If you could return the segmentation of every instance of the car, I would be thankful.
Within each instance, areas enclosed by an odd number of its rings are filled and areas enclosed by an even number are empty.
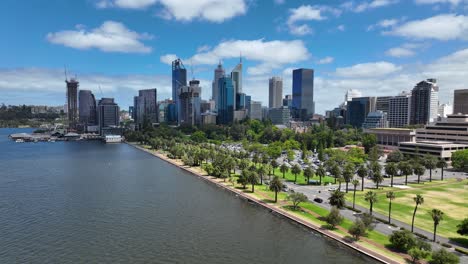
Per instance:
[[[285,185],[283,185],[282,190],[283,192],[287,192],[288,191],[288,187]]]
[[[313,199],[314,202],[321,203],[323,202],[323,199],[322,199],[318,197],[317,197]]]
[[[335,191],[338,189],[336,187],[331,187],[328,189],[330,192]]]

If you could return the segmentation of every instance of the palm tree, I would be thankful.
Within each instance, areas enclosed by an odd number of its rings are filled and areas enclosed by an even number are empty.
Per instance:
[[[309,184],[309,180],[311,176],[312,178],[314,174],[314,171],[311,169],[313,168],[308,167],[304,169],[303,173],[304,175],[307,179],[307,184]]]
[[[443,221],[443,217],[444,213],[441,210],[437,209],[432,209],[429,213],[431,216],[434,222],[434,229],[433,240],[435,243],[436,239],[436,233],[437,227],[442,219]]]
[[[277,161],[275,160],[277,159],[272,159],[272,161],[270,163],[271,166],[273,171],[273,176],[275,173],[275,169],[278,168],[279,165]]]
[[[359,186],[359,180],[355,179],[352,182],[353,188],[354,186],[353,193],[353,209],[355,209],[355,202],[356,188],[358,184]]]
[[[322,176],[323,178],[326,174],[326,172],[323,166],[321,165],[319,165],[317,169],[316,173],[319,177],[319,183],[321,186],[322,182]]]
[[[436,165],[436,166],[438,166],[436,167],[441,169],[441,179],[443,182],[444,178],[444,169],[448,167],[448,166],[447,162],[443,159],[439,159]]]
[[[364,189],[364,180],[365,178],[368,174],[368,170],[365,165],[361,165],[361,167],[360,165],[357,171],[358,176],[361,177],[362,180],[361,185],[362,183],[361,187],[361,191],[365,190]]]
[[[375,171],[372,176],[372,180],[376,185],[376,189],[379,189],[379,184],[383,182],[384,179],[382,175],[381,171],[377,170],[379,171]]]
[[[255,184],[258,184],[258,175],[256,171],[251,171],[248,175],[248,182],[251,184],[252,188],[252,193],[254,193],[254,190]]]
[[[420,177],[425,173],[426,168],[420,164],[416,164],[413,169],[415,174],[419,177],[418,178],[417,182],[419,185],[420,181]]]
[[[391,162],[393,163],[390,163],[386,164],[385,169],[385,173],[391,177],[391,187],[393,187],[394,177],[398,172],[398,169],[395,163]]]
[[[260,184],[264,185],[263,184],[263,179],[267,172],[267,171],[264,165],[260,165],[257,169],[257,173],[259,178],[260,178]]]
[[[348,187],[349,183],[352,179],[354,175],[355,171],[355,169],[354,164],[350,163],[349,163],[345,165],[345,168],[343,172],[343,177],[346,183],[346,193],[348,193]]]
[[[301,173],[302,169],[300,168],[298,164],[295,164],[291,169],[291,171],[294,175],[295,176],[294,183],[296,183],[297,179],[297,175]]]
[[[413,232],[414,228],[414,221],[418,206],[424,203],[424,199],[422,195],[418,194],[413,198],[416,204],[413,214],[412,221],[411,232]]]
[[[286,174],[289,170],[289,168],[284,162],[280,167],[280,171],[282,172],[283,178],[285,178],[285,172]]]
[[[413,173],[413,169],[410,163],[406,161],[402,161],[404,162],[400,162],[398,165],[399,170],[405,175],[405,185],[407,185],[408,181],[408,175],[412,174]]]
[[[282,182],[277,175],[276,175],[270,183],[269,188],[270,190],[275,192],[275,199],[274,201],[276,204],[277,200],[277,193],[281,191],[283,187],[283,183]]]
[[[330,205],[335,206],[338,208],[343,208],[345,205],[345,193],[340,191],[341,190],[337,190],[333,191],[328,199],[330,204]]]
[[[336,184],[338,178],[340,178],[342,173],[341,169],[339,165],[335,163],[336,164],[333,164],[330,170],[330,173],[334,176],[334,180],[335,180],[334,184]]]
[[[377,202],[378,201],[377,197],[377,193],[372,191],[368,191],[365,195],[365,201],[369,202],[370,204],[370,215],[372,215],[373,211],[373,204]]]
[[[437,162],[437,160],[432,156],[428,154],[429,155],[426,155],[423,161],[425,168],[429,170],[430,172],[430,174],[429,181],[432,182],[432,170],[436,168]]]
[[[389,200],[389,207],[388,222],[390,225],[391,221],[391,215],[392,203],[392,199],[393,201],[396,197],[395,193],[392,191],[388,191],[386,194],[386,196]]]

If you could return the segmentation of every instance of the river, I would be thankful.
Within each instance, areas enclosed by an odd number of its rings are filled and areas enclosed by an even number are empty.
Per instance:
[[[259,206],[255,206],[225,191],[155,157],[124,144],[113,145],[96,142],[15,143],[7,138],[8,134],[26,130],[10,129],[0,129],[0,263],[257,263],[370,263],[374,261],[287,220],[274,215]]]

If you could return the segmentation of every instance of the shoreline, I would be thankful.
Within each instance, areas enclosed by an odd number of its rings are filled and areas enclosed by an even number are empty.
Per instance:
[[[268,210],[272,213],[274,213],[287,219],[308,229],[318,233],[324,237],[332,240],[367,257],[371,258],[381,263],[387,263],[389,264],[400,263],[372,250],[368,248],[350,243],[346,241],[341,237],[310,222],[300,218],[279,207],[268,204],[255,197],[237,189],[231,187],[203,174],[192,167],[186,167],[175,160],[171,159],[160,153],[146,149],[133,143],[125,142],[126,144],[160,159],[181,169],[209,183],[214,184],[218,187],[221,187],[225,190],[229,191],[237,196],[262,207]]]

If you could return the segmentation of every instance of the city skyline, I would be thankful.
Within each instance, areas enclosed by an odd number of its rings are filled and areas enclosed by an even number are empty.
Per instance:
[[[171,61],[179,56],[187,68],[187,77],[190,81],[193,76],[201,82],[203,100],[211,97],[213,72],[221,59],[226,72],[231,72],[242,54],[244,69],[243,92],[252,96],[252,100],[268,105],[268,79],[276,75],[283,78],[283,95],[291,94],[292,86],[291,74],[293,68],[310,68],[315,70],[314,97],[316,112],[321,114],[341,103],[343,95],[350,89],[358,89],[366,96],[398,95],[402,90],[409,91],[420,81],[429,78],[438,78],[441,103],[453,103],[453,89],[467,89],[463,78],[468,70],[468,51],[466,41],[468,18],[466,1],[354,1],[354,6],[347,1],[316,1],[312,3],[308,1],[225,1],[223,6],[216,1],[203,1],[207,6],[202,5],[200,1],[194,1],[191,11],[170,1],[124,1],[134,5],[122,5],[122,1],[109,1],[54,2],[41,5],[45,11],[44,16],[51,17],[51,21],[34,20],[33,8],[25,8],[26,3],[5,0],[1,20],[6,25],[15,20],[15,28],[1,28],[0,30],[10,41],[1,44],[0,55],[3,59],[0,63],[0,103],[13,104],[59,105],[65,103],[63,66],[67,67],[71,76],[77,75],[81,89],[90,90],[98,97],[114,97],[123,110],[133,103],[133,96],[137,90],[158,88],[158,101],[171,97]],[[23,9],[27,18],[20,21],[12,16]],[[66,9],[73,9],[76,16],[70,17],[62,15]],[[204,12],[208,6],[215,12]],[[254,28],[246,27],[257,21]],[[147,6],[136,6],[145,2]],[[106,35],[112,40],[106,42]],[[102,86],[102,94],[97,87]]]

